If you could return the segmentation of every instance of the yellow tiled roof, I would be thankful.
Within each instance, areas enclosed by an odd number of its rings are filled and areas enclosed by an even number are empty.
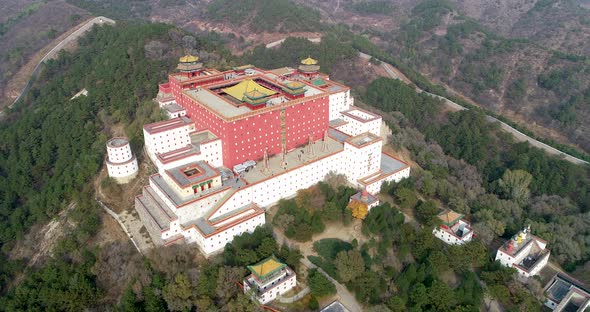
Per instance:
[[[313,59],[310,57],[307,58],[301,61],[301,64],[306,65],[315,65],[319,62],[317,60]]]
[[[301,88],[305,85],[303,83],[295,81],[287,83],[286,82],[286,86],[292,89],[296,89]]]
[[[273,256],[271,256],[255,265],[249,266],[248,267],[249,270],[260,278],[262,278],[268,275],[269,274],[274,272],[279,269],[283,268],[286,265],[280,262]]]
[[[179,62],[184,63],[196,62],[200,59],[196,56],[190,55],[185,55],[179,59]]]
[[[254,81],[250,79],[246,79],[234,86],[227,88],[223,89],[223,91],[238,100],[243,101],[245,96],[254,94],[262,96],[269,96],[275,94],[276,92],[272,90],[266,88],[260,85]]]

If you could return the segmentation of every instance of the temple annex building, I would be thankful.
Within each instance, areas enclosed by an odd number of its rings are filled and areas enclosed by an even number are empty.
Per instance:
[[[410,175],[409,165],[382,151],[383,140],[380,136],[382,117],[356,107],[348,87],[330,80],[327,75],[319,73],[318,62],[310,58],[303,60],[297,69],[288,67],[271,70],[262,70],[249,65],[222,71],[204,68],[197,58],[189,55],[181,58],[176,73],[170,74],[168,83],[160,84],[157,101],[171,119],[143,126],[146,153],[158,169],[158,173],[151,176],[141,195],[136,197],[135,208],[156,245],[163,245],[177,242],[196,243],[205,255],[219,251],[237,235],[248,232],[265,223],[265,208],[321,181],[331,172],[345,175],[351,184],[373,195],[379,192],[383,181],[398,181]]]

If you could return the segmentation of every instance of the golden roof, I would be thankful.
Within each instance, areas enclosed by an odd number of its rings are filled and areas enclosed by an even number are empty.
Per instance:
[[[296,89],[301,88],[305,86],[303,83],[296,81],[292,81],[294,82],[290,82],[286,83],[286,86],[292,89]]]
[[[455,223],[455,222],[463,217],[463,215],[449,209],[444,210],[446,211],[441,212],[438,216],[439,219],[444,223],[448,225]]]
[[[248,267],[248,269],[258,277],[263,278],[272,273],[286,266],[287,265],[281,263],[276,257],[272,256],[256,264]]]
[[[268,96],[275,94],[276,92],[272,90],[266,88],[260,85],[251,79],[247,79],[231,87],[223,89],[223,91],[231,96],[237,100],[244,101],[246,96],[250,95],[250,97],[256,95],[257,97]]]
[[[179,59],[179,62],[184,63],[189,63],[196,62],[200,59],[196,56],[194,56],[189,54],[184,56]]]
[[[319,62],[317,60],[313,59],[310,57],[307,58],[301,61],[301,64],[306,65],[315,65]]]

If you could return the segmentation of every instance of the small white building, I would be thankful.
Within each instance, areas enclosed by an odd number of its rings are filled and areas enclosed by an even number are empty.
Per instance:
[[[138,163],[136,158],[133,154],[128,139],[123,137],[119,137],[111,139],[107,143],[107,157],[106,164],[108,173],[117,183],[124,184],[135,178],[138,172]]]
[[[554,311],[587,311],[590,307],[590,290],[580,282],[563,273],[557,273],[544,289],[546,296],[545,306]]]
[[[362,204],[367,206],[367,210],[369,211],[374,207],[378,206],[380,202],[378,198],[373,195],[368,193],[367,189],[362,189],[361,191],[351,196],[349,202],[356,201],[362,203]]]
[[[275,256],[272,256],[254,265],[247,267],[251,273],[243,282],[245,294],[250,294],[254,300],[255,299],[262,304],[265,304],[272,301],[281,295],[296,287],[296,274],[285,264],[280,262]]]
[[[502,265],[515,268],[520,276],[527,278],[538,274],[547,263],[550,255],[550,250],[546,248],[547,242],[531,234],[530,225],[514,235],[511,239],[498,249],[495,260],[500,261]]]
[[[175,118],[182,117],[186,116],[186,110],[175,102],[173,102],[162,106],[162,108],[166,114],[169,119]]]
[[[469,223],[463,220],[464,215],[453,211],[449,209],[446,209],[437,216],[442,222],[442,224],[433,230],[433,234],[444,242],[449,245],[462,245],[471,241],[473,237],[474,232]]]

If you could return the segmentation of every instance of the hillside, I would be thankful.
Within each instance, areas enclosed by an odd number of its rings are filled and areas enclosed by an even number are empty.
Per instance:
[[[16,73],[20,70],[34,57],[36,52],[64,33],[88,18],[90,15],[84,10],[60,0],[45,1],[21,0],[9,0],[0,2],[0,9],[3,13],[0,22],[0,108],[12,102],[26,82],[20,81],[14,81]]]

